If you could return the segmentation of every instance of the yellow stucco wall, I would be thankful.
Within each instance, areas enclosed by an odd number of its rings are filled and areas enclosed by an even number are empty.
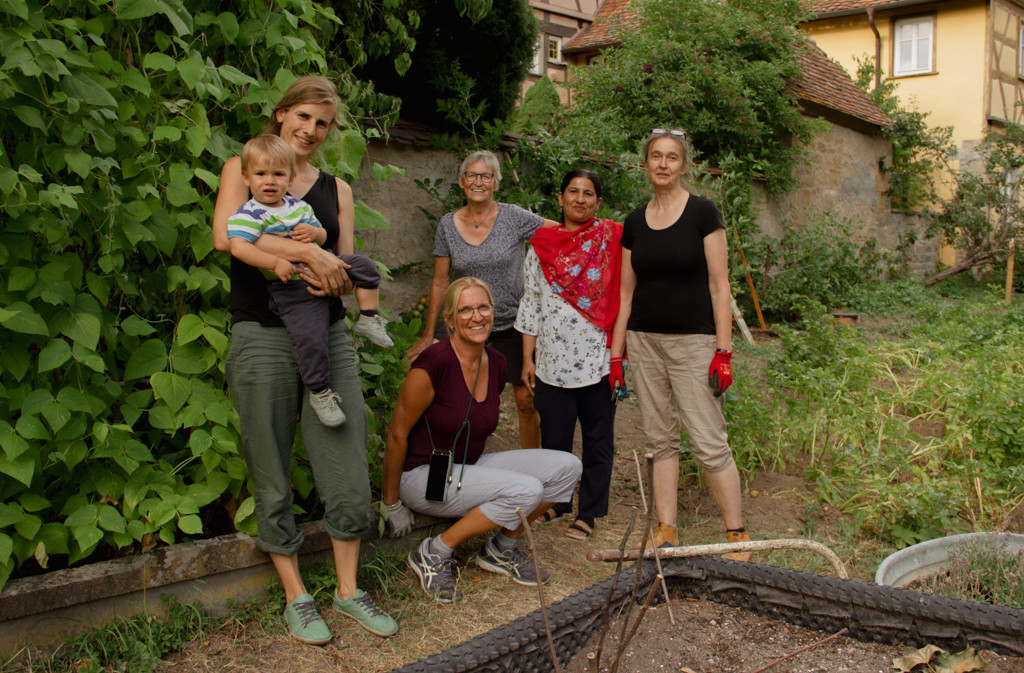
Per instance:
[[[987,48],[990,38],[987,2],[983,0],[962,0],[922,5],[897,11],[877,12],[874,19],[881,38],[881,64],[884,76],[891,75],[893,21],[898,18],[931,14],[935,16],[934,73],[897,78],[897,95],[906,106],[929,113],[928,121],[931,126],[954,126],[954,140],[958,147],[979,139],[986,125],[987,104],[986,83],[988,77]],[[832,58],[854,75],[856,71],[856,58],[874,59],[876,41],[865,14],[807,22],[802,28]]]

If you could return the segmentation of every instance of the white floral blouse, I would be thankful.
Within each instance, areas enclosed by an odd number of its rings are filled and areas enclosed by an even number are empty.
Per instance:
[[[545,278],[537,256],[532,247],[527,253],[524,263],[524,295],[520,305],[515,325],[519,332],[537,337],[535,352],[536,376],[546,384],[564,388],[577,388],[598,383],[610,372],[610,352],[607,346],[607,334],[583,316],[567,301],[556,292],[561,288],[552,289]]]

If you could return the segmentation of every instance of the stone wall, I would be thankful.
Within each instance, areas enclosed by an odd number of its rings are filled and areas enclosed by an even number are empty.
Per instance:
[[[887,179],[880,169],[881,162],[889,156],[889,142],[883,138],[858,132],[833,123],[828,131],[817,136],[810,145],[811,163],[796,170],[800,186],[789,194],[768,197],[762,190],[759,221],[763,233],[777,237],[782,235],[784,221],[798,227],[812,212],[829,212],[854,224],[856,241],[863,241],[874,236],[881,248],[891,250],[899,244],[901,235],[914,234],[918,240],[911,252],[911,268],[915,274],[923,276],[934,272],[939,249],[939,240],[924,238],[924,224],[918,216],[892,212],[886,195]],[[362,178],[353,185],[356,198],[379,210],[391,224],[391,229],[360,233],[366,244],[366,251],[375,255],[391,268],[400,270],[393,281],[386,281],[382,288],[385,306],[394,311],[405,311],[427,292],[432,272],[433,230],[421,207],[441,216],[439,202],[415,184],[415,180],[444,179],[442,193],[455,180],[460,156],[424,145],[373,142],[361,172]],[[375,181],[369,168],[371,162],[396,165],[406,173],[384,182]]]
[[[763,233],[776,237],[781,236],[784,221],[798,227],[812,213],[828,212],[838,218],[852,222],[855,241],[862,242],[874,237],[881,249],[894,250],[904,237],[914,236],[917,240],[910,252],[910,268],[918,276],[934,273],[939,250],[939,240],[925,238],[925,224],[920,216],[892,211],[889,200],[885,195],[888,184],[886,176],[880,169],[883,162],[888,163],[891,152],[889,142],[885,138],[865,134],[840,125],[830,124],[830,130],[815,137],[809,146],[811,161],[795,170],[800,186],[792,192],[779,196],[766,196],[763,191],[759,221]]]

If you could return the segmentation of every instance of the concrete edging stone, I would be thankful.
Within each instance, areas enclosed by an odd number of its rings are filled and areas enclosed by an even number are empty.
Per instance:
[[[276,577],[268,555],[257,548],[256,539],[242,532],[155,548],[137,555],[11,580],[0,593],[0,656],[13,657],[26,649],[51,650],[72,636],[119,618],[145,614],[162,617],[166,613],[160,596],[167,594],[184,603],[198,602],[214,615],[225,614],[229,601],[240,602],[263,595],[265,586]],[[411,549],[423,536],[434,534],[448,525],[446,520],[417,516],[417,529],[397,541],[377,537],[377,515],[372,513],[370,533],[362,537],[361,556],[371,555],[379,548]],[[304,564],[331,559],[331,542],[321,520],[300,526],[306,535],[299,559]]]

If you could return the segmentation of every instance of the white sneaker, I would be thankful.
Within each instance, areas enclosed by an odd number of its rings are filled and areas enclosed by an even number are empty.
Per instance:
[[[309,402],[322,424],[328,427],[336,427],[341,425],[346,422],[346,417],[340,406],[341,397],[329,388],[318,394],[310,391],[309,396]]]
[[[361,314],[353,329],[355,333],[360,335],[369,339],[374,343],[382,347],[389,348],[395,344],[387,334],[386,329],[387,323],[380,314],[369,316]]]

